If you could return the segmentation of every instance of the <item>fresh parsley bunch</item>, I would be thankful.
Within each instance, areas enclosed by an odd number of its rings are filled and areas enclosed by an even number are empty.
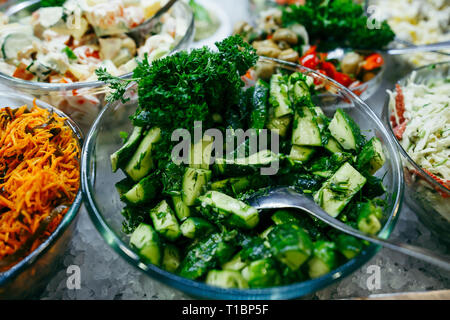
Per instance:
[[[319,44],[320,50],[325,51],[333,50],[337,47],[347,47],[355,49],[381,49],[385,47],[394,39],[395,35],[385,20],[382,22],[379,29],[368,29],[368,19],[364,14],[362,6],[353,2],[352,0],[308,0],[305,5],[292,5],[283,9],[283,25],[287,27],[293,24],[302,24],[306,29],[312,41]]]

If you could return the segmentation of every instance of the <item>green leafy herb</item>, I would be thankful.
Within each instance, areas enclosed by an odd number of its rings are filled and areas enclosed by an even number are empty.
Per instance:
[[[381,49],[394,40],[395,35],[385,20],[382,22],[379,28],[370,29],[368,26],[368,19],[364,14],[362,6],[354,3],[352,0],[308,0],[305,5],[291,5],[283,10],[283,24],[287,27],[294,24],[302,24],[306,29],[312,41],[319,43],[319,50],[331,50],[337,47],[348,47],[356,49]]]
[[[77,60],[78,58],[74,52],[68,47],[67,46],[61,51],[65,53],[66,53],[66,54],[70,60]]]

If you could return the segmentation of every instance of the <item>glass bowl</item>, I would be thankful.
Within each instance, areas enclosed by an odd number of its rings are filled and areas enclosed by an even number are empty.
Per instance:
[[[103,82],[97,81],[69,83],[50,83],[27,81],[10,76],[0,72],[0,83],[6,86],[32,95],[62,110],[81,126],[83,130],[88,131],[104,104],[104,99],[107,89]],[[195,27],[194,26],[194,15],[190,6],[180,0],[172,9],[176,16],[187,21],[187,28],[186,32],[173,49],[172,53],[176,51],[188,48],[193,40]],[[22,17],[28,15],[40,7],[40,0],[26,0],[24,1],[15,1],[9,2],[0,7],[0,11],[5,13],[8,17]],[[131,78],[132,72],[121,76],[123,78]]]
[[[240,290],[236,289],[223,289],[207,285],[203,283],[186,279],[174,274],[169,273],[155,266],[143,263],[139,256],[129,245],[129,237],[122,232],[123,219],[121,212],[123,205],[115,188],[114,184],[124,178],[123,172],[111,173],[110,155],[122,145],[119,131],[130,131],[132,127],[128,116],[134,113],[137,106],[136,88],[130,88],[129,93],[130,100],[125,104],[118,102],[108,104],[101,112],[89,134],[83,154],[82,187],[86,207],[94,224],[107,243],[123,258],[150,277],[193,296],[214,299],[290,299],[308,295],[349,275],[367,262],[380,248],[374,245],[368,246],[360,255],[321,278],[285,286],[263,289]],[[385,238],[389,236],[395,225],[401,207],[403,192],[403,178],[400,158],[394,140],[370,108],[359,98],[347,89],[322,75],[298,65],[271,59],[261,59],[266,62],[275,63],[277,68],[289,71],[299,71],[327,84],[328,92],[315,96],[317,105],[321,106],[328,115],[333,114],[337,107],[346,109],[369,137],[375,135],[382,141],[388,161],[377,175],[385,177],[388,205],[385,213],[386,219],[380,236]]]
[[[390,117],[391,114],[389,104],[390,98],[389,95],[386,99],[383,111],[383,120],[388,128],[391,135],[396,142],[397,146],[401,153],[405,178],[405,199],[407,204],[416,214],[420,220],[425,225],[436,235],[441,239],[450,244],[450,191],[435,181],[432,177],[413,161],[401,144],[396,138],[391,124]],[[450,76],[450,62],[441,63],[425,66],[415,70],[416,74],[415,83],[425,83],[432,79],[437,79],[442,78],[447,80]],[[411,73],[397,82],[402,86],[410,79]]]
[[[0,273],[0,300],[5,299],[21,299],[32,297],[42,291],[56,271],[59,263],[75,230],[78,213],[82,203],[81,188],[68,211],[56,229],[44,242],[21,261],[8,270]],[[33,106],[34,97],[12,92],[0,91],[0,107],[6,107],[17,108],[24,105]],[[83,135],[80,129],[69,117],[59,110],[42,101],[36,100],[36,104],[40,107],[51,110],[62,117],[67,118],[66,123],[72,130],[79,143],[80,147],[83,145]]]

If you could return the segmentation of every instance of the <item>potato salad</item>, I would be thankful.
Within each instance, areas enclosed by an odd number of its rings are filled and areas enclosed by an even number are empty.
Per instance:
[[[61,6],[46,6],[46,1],[41,1],[42,7],[23,18],[14,20],[3,17],[0,27],[0,72],[23,80],[53,83],[63,83],[93,81],[98,80],[94,70],[105,67],[111,74],[122,75],[131,72],[136,66],[135,57],[143,58],[147,54],[150,62],[169,53],[183,36],[188,28],[188,21],[176,19],[173,12],[163,15],[159,24],[140,48],[133,39],[127,35],[128,31],[139,25],[152,16],[165,4],[166,0],[68,0],[61,2]]]

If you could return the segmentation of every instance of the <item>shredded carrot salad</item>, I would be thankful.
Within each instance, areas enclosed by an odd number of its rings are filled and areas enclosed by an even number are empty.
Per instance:
[[[74,201],[80,185],[80,176],[79,163],[80,147],[70,127],[65,124],[65,119],[45,109],[40,108],[35,104],[30,111],[26,106],[16,109],[4,108],[0,110],[0,260],[10,257],[23,248],[26,242],[33,237],[45,219],[48,224],[42,234],[33,241],[27,253],[33,250],[56,229],[70,205]],[[55,214],[56,208],[66,206]]]

